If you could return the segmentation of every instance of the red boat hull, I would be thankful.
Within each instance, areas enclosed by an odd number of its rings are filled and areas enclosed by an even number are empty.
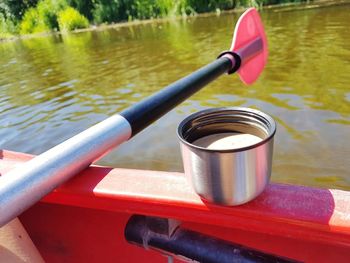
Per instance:
[[[184,175],[180,173],[174,173],[100,167],[90,167],[70,181],[63,185],[19,217],[44,258],[48,262],[132,262],[140,260],[144,262],[165,262],[165,257],[158,252],[143,249],[127,243],[124,238],[124,228],[129,217],[134,214],[138,214],[177,219],[182,222],[182,227],[194,230],[269,253],[309,262],[350,262],[350,192],[290,185],[270,184],[261,196],[247,204],[235,207],[222,207],[209,204],[200,199],[192,190]],[[0,173],[4,175],[8,170],[33,157],[28,155],[6,151],[0,151]]]

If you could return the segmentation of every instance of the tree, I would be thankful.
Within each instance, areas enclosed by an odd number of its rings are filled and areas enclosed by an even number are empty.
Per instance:
[[[13,19],[18,21],[21,20],[24,14],[27,9],[36,5],[38,1],[39,0],[2,0],[0,3],[0,13],[2,13],[6,20],[7,19]]]

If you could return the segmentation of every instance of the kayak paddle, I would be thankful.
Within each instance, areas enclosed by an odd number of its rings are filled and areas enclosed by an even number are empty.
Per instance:
[[[238,20],[234,33],[231,49],[220,54],[216,60],[191,74],[171,84],[153,95],[115,115],[114,115],[52,148],[6,174],[0,176],[0,227],[6,224],[60,185],[68,180],[118,145],[130,139],[142,130],[186,99],[222,74],[238,72],[242,81],[247,84],[253,83],[261,73],[266,63],[268,51],[265,33],[258,12],[252,8],[246,11]]]

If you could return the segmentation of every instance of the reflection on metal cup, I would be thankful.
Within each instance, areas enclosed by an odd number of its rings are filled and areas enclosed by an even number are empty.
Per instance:
[[[270,180],[273,150],[273,142],[276,129],[276,123],[270,116],[258,110],[238,107],[230,108],[216,108],[204,110],[191,115],[180,123],[178,130],[185,173],[188,177],[197,194],[207,201],[221,205],[240,205],[253,199],[261,193]]]

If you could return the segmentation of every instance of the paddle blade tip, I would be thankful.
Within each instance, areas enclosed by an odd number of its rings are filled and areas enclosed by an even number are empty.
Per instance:
[[[248,85],[253,84],[258,78],[262,72],[267,62],[268,54],[268,48],[267,41],[263,25],[260,16],[258,12],[255,8],[249,8],[242,14],[237,23],[235,29],[233,36],[232,44],[230,50],[234,52],[239,53],[243,49],[250,43],[255,40],[260,38],[262,44],[257,53],[253,56],[248,59],[242,59],[242,63],[238,71],[238,73],[242,82]]]

